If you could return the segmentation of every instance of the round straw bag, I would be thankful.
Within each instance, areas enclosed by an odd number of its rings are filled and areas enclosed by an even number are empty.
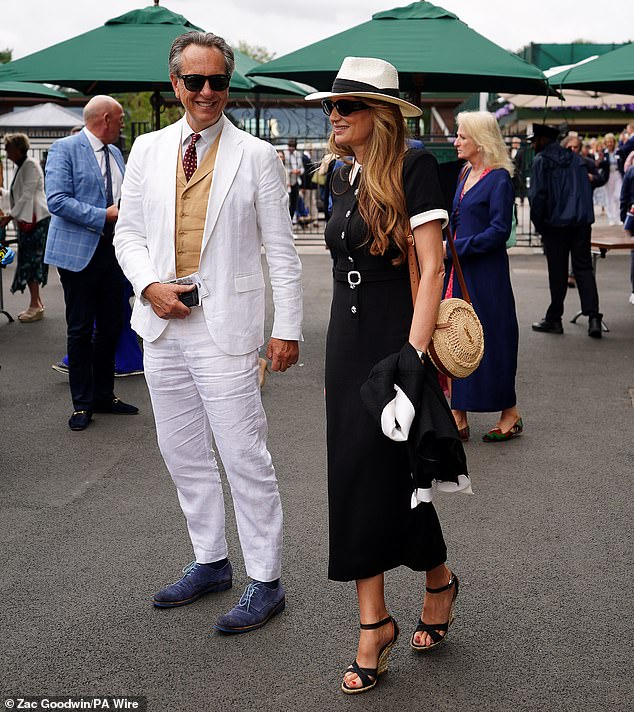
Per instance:
[[[437,369],[449,378],[464,378],[472,374],[479,365],[484,353],[484,336],[481,323],[471,303],[451,234],[447,229],[446,237],[453,259],[453,265],[464,299],[451,298],[441,301],[435,330],[428,348],[428,355]],[[411,234],[408,239],[408,262],[413,303],[415,304],[420,277],[414,239]]]
[[[428,354],[437,369],[448,377],[453,378],[464,378],[472,374],[477,368],[484,354],[484,336],[482,326],[471,304],[462,299],[456,298],[445,299],[440,303],[436,327],[429,345]]]

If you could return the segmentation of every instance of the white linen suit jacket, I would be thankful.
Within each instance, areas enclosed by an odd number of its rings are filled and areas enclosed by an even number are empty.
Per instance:
[[[294,247],[283,166],[272,146],[234,127],[226,117],[222,116],[223,125],[208,204],[201,250],[199,273],[210,293],[202,302],[205,319],[214,341],[226,353],[236,355],[253,351],[264,343],[265,286],[261,260],[261,244],[265,247],[275,309],[272,337],[300,341],[302,313],[301,263]],[[135,141],[128,160],[114,242],[117,259],[134,288],[136,297],[131,324],[137,333],[150,342],[158,338],[169,322],[157,316],[140,293],[151,283],[175,278],[175,205],[177,163],[184,119],[159,131],[141,136]]]

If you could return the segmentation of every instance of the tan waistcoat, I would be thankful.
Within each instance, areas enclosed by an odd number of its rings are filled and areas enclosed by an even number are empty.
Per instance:
[[[179,159],[177,163],[175,216],[175,241],[176,277],[182,277],[198,271],[199,267],[203,234],[216,159],[220,136],[216,140],[206,153],[202,161],[187,183],[182,164],[182,144],[179,150]]]

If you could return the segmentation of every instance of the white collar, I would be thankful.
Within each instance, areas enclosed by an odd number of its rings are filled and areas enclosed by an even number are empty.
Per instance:
[[[181,141],[183,145],[188,141],[193,133],[199,133],[200,137],[199,141],[210,145],[215,141],[222,130],[224,123],[224,115],[221,115],[216,123],[199,132],[195,132],[189,125],[186,118],[184,119],[182,128]]]
[[[359,172],[362,170],[362,165],[356,161],[356,158],[353,163],[352,167],[350,171],[349,178],[350,185],[353,185]]]
[[[101,151],[101,150],[105,144],[84,126],[82,130],[85,134],[91,146],[95,152]]]

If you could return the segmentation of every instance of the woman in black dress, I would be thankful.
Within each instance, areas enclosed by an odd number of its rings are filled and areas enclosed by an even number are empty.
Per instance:
[[[444,639],[458,590],[458,580],[445,565],[446,549],[437,515],[430,501],[411,508],[412,479],[406,444],[389,440],[362,403],[359,390],[375,364],[409,343],[416,349],[426,368],[433,368],[424,355],[435,326],[444,275],[441,227],[448,219],[441,191],[436,160],[422,149],[407,149],[404,116],[419,116],[419,108],[399,98],[397,69],[381,59],[345,58],[331,91],[309,95],[306,100],[320,99],[333,127],[328,149],[346,163],[332,177],[333,212],[326,229],[326,240],[333,258],[333,299],[327,340],[326,383],[330,545],[329,579],[356,582],[360,613],[361,631],[356,660],[345,672],[341,689],[348,694],[371,690],[387,667],[387,658],[399,634],[398,626],[387,610],[384,595],[384,572],[402,564],[426,573],[427,590],[421,619],[410,641],[416,651],[428,651]],[[407,261],[407,236],[414,235],[421,275],[417,301],[413,310]]]

